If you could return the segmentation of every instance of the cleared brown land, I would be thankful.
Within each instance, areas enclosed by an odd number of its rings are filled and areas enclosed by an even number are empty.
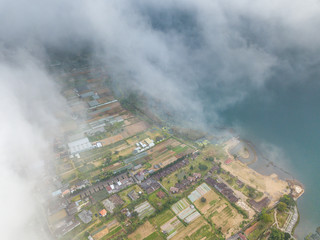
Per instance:
[[[113,136],[103,139],[99,141],[96,141],[102,143],[103,146],[107,146],[108,145],[119,141],[123,139],[122,135],[120,134]]]
[[[154,232],[155,230],[154,226],[148,221],[146,221],[143,225],[139,227],[136,231],[129,235],[128,238],[131,240],[141,240],[145,238]]]
[[[145,122],[141,121],[136,123],[135,123],[131,125],[125,127],[123,133],[121,133],[123,137],[123,138],[127,138],[128,137],[136,134],[140,132],[145,131],[148,127],[148,126]]]
[[[173,155],[177,154],[173,151],[169,151],[164,154],[163,154],[156,158],[151,161],[150,160],[150,164],[154,165],[162,163],[162,166],[160,167],[163,167],[172,162],[176,160],[177,158]]]
[[[109,229],[107,228],[104,229],[93,236],[93,238],[94,240],[98,240],[102,238],[104,236],[109,233]]]
[[[228,171],[233,175],[238,177],[241,181],[250,186],[256,189],[261,192],[266,192],[270,195],[271,201],[269,205],[273,205],[283,194],[289,194],[290,190],[288,187],[288,183],[278,178],[277,174],[272,174],[268,176],[263,175],[255,171],[240,161],[236,160],[229,164],[228,165],[221,161],[223,168]],[[233,139],[232,139],[225,143],[224,149],[228,153],[229,157],[233,157],[227,151],[234,146],[237,142]]]

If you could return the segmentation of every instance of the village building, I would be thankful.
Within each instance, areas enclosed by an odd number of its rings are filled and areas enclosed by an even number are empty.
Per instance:
[[[84,210],[78,214],[78,216],[85,224],[89,223],[92,219],[92,212],[89,210]]]
[[[155,194],[161,199],[167,196],[166,195],[166,194],[162,191],[160,191]]]
[[[174,194],[179,192],[179,188],[173,187],[171,187],[170,190],[170,192]]]
[[[107,211],[104,209],[102,209],[99,213],[99,214],[101,217],[105,217],[107,215]]]
[[[93,147],[88,138],[84,138],[68,143],[69,150],[70,154],[73,154],[81,152],[92,149]]]

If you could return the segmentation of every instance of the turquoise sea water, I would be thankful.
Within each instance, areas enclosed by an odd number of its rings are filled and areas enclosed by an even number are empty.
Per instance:
[[[240,132],[240,136],[254,142],[263,151],[269,156],[272,161],[292,173],[294,177],[304,184],[305,188],[305,193],[298,201],[298,205],[300,213],[300,223],[296,230],[298,239],[302,239],[309,232],[313,232],[320,223],[320,148],[320,97],[319,86],[316,82],[296,82],[288,84],[275,84],[267,86],[261,90],[252,92],[243,100],[224,111],[220,111],[220,116],[227,127],[233,127]],[[260,164],[256,164],[254,167],[261,171],[268,172],[264,163],[260,161]],[[278,147],[283,156],[273,148],[269,148],[263,149],[266,143]],[[208,120],[210,117],[210,108],[208,108]],[[210,99],[210,91],[207,91],[208,95]]]

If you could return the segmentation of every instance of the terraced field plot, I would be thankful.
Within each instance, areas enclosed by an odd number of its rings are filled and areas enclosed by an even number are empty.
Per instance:
[[[175,212],[175,214],[181,213],[180,212],[188,207],[189,207],[190,204],[188,202],[185,198],[183,199],[182,199],[176,203],[172,205],[171,209]]]
[[[148,201],[146,201],[136,206],[134,210],[135,211],[137,212],[140,219],[144,219],[142,218],[152,215],[155,211],[155,210],[150,204]]]
[[[221,227],[221,231],[224,235],[228,237],[233,232],[240,229],[240,225],[243,220],[243,216],[237,212],[237,210],[231,206],[231,204],[212,190],[211,190],[202,196],[207,200],[203,203],[200,198],[194,202],[195,205],[200,212],[203,213],[206,218],[211,219],[214,224],[215,224],[217,228]]]
[[[185,198],[176,203],[172,206],[172,210],[176,213],[178,217],[187,223],[189,223],[201,216],[199,212],[191,205],[189,204]]]
[[[155,226],[159,227],[161,226],[169,220],[173,218],[175,216],[171,210],[167,210],[161,213],[156,215],[154,218],[150,219],[150,222]]]

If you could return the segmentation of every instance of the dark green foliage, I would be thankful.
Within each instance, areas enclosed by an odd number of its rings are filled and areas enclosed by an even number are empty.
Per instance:
[[[213,162],[214,160],[214,158],[212,157],[207,157],[206,160],[209,161]]]
[[[279,201],[284,203],[289,207],[291,207],[295,205],[295,202],[292,197],[288,195],[283,195],[285,196],[281,197]]]
[[[280,230],[276,228],[272,228],[271,231],[271,233],[269,239],[272,240],[289,240],[291,237],[289,233],[285,233]]]
[[[287,210],[287,204],[283,202],[280,202],[277,207],[277,210],[281,212],[285,212],[283,211]]]
[[[199,167],[198,165],[199,170],[204,171],[208,169],[208,167],[206,165],[199,163]]]

